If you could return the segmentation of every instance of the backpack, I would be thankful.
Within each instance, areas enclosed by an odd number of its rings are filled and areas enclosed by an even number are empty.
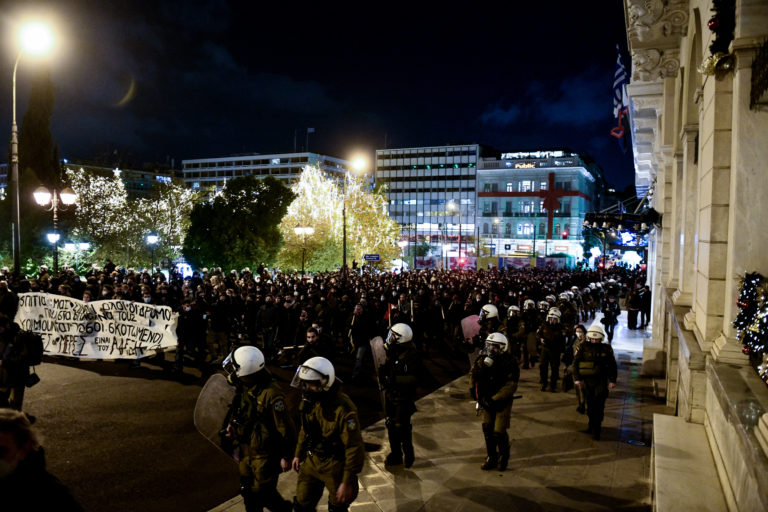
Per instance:
[[[17,336],[17,338],[21,345],[22,357],[24,363],[30,366],[35,366],[41,364],[44,351],[44,343],[41,335],[30,331],[20,331]]]

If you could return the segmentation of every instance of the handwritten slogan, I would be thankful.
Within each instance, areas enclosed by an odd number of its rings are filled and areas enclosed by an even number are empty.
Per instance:
[[[159,306],[121,300],[109,300],[89,302],[62,296],[39,293],[20,293],[19,306],[15,320],[23,329],[40,334],[44,339],[45,355],[65,356],[86,359],[137,359],[155,354],[157,350],[177,347],[176,327],[179,315],[166,306]]]

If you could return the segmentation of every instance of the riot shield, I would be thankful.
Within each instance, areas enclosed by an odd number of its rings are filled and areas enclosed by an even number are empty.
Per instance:
[[[194,411],[194,425],[201,434],[218,448],[231,457],[236,460],[236,445],[230,442],[222,434],[229,421],[230,408],[235,395],[235,387],[228,384],[224,375],[216,373],[210,377],[199,394]]]
[[[379,373],[380,367],[386,363],[387,356],[385,351],[383,338],[380,335],[369,340],[372,352],[374,365],[376,372],[379,391],[383,408],[385,403],[384,394],[381,375]]]

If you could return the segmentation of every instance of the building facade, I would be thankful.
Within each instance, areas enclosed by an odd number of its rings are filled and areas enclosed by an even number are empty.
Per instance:
[[[375,177],[377,185],[385,185],[387,189],[390,217],[402,225],[402,238],[410,244],[426,242],[435,247],[453,245],[457,251],[459,237],[474,236],[476,227],[476,179],[477,165],[483,149],[480,145],[471,144],[376,150]]]
[[[671,0],[667,2],[625,0],[627,31],[632,63],[631,83],[627,87],[638,190],[648,189],[651,206],[662,214],[662,222],[650,233],[649,282],[652,288],[652,338],[646,342],[643,361],[644,373],[658,376],[668,404],[686,421],[705,426],[708,443],[720,476],[719,482],[700,482],[701,486],[721,484],[729,510],[768,510],[768,390],[749,362],[732,322],[737,318],[740,283],[746,271],[768,275],[768,240],[762,208],[768,193],[765,163],[768,159],[768,120],[766,86],[768,62],[768,3],[764,0],[737,0],[717,3],[703,0]]]
[[[219,190],[224,187],[227,180],[239,177],[251,175],[263,177],[270,176],[289,183],[297,180],[306,165],[316,165],[330,176],[339,179],[344,179],[345,173],[351,170],[351,163],[345,160],[315,153],[304,152],[302,153],[272,154],[260,154],[256,153],[215,158],[193,159],[182,160],[182,178],[186,186],[197,189],[210,189]]]
[[[534,254],[544,256],[554,253],[564,253],[581,258],[583,250],[581,243],[581,226],[586,212],[595,210],[599,191],[602,184],[602,177],[596,169],[588,166],[575,154],[561,151],[502,153],[499,158],[482,158],[478,165],[477,176],[477,216],[478,236],[491,255]]]

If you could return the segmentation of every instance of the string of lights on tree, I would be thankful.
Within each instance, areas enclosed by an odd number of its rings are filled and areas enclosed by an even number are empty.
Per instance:
[[[733,324],[742,343],[742,350],[756,366],[760,378],[768,385],[768,299],[768,280],[759,273],[746,273],[742,280],[739,298],[737,304],[740,310]]]

